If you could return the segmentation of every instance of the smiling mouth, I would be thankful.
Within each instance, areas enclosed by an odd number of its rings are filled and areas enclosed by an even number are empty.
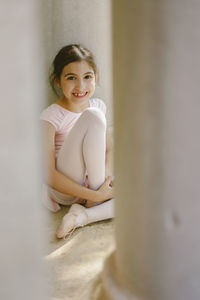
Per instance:
[[[88,93],[89,92],[84,92],[86,93],[73,93],[74,96],[78,98],[82,98],[86,96]]]

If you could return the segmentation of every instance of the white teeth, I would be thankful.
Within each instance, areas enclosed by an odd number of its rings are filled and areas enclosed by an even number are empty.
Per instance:
[[[82,94],[78,93],[74,93],[74,94],[76,97],[80,97],[86,95],[86,93],[80,93]]]

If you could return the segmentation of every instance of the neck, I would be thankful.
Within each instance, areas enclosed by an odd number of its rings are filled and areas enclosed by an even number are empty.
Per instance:
[[[75,103],[69,102],[63,95],[57,102],[57,104],[61,105],[64,108],[70,111],[77,113],[81,113],[82,111],[88,107],[89,107],[89,98],[86,102],[80,103]]]

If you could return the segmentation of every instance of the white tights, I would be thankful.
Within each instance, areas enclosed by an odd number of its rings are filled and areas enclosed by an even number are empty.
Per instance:
[[[96,190],[105,182],[105,160],[106,138],[105,139],[106,131],[106,120],[104,115],[98,108],[90,107],[83,112],[67,136],[59,152],[57,160],[57,170],[69,177],[78,183],[84,186],[86,170],[87,171],[88,177],[89,188]],[[114,217],[114,198],[98,205],[88,208],[84,208],[88,218],[87,224],[90,223]],[[80,200],[74,197],[60,193],[50,188],[50,194],[54,201],[63,204],[71,204],[76,203]]]

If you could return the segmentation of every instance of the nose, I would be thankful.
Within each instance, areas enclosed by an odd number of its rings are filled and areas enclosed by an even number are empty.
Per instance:
[[[79,90],[81,90],[85,87],[85,83],[83,79],[77,79],[76,84],[76,88]]]

